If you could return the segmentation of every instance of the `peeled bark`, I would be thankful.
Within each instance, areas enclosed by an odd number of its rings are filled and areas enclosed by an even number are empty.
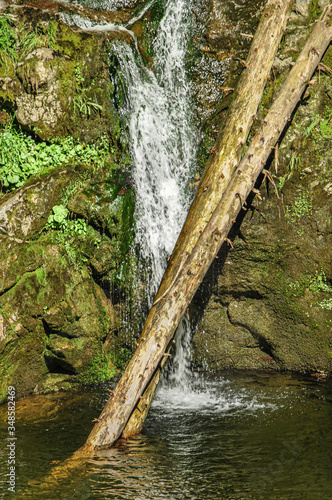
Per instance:
[[[226,188],[240,161],[249,133],[257,112],[269,74],[285,29],[293,0],[269,0],[265,6],[263,14],[256,32],[238,84],[223,128],[220,132],[204,171],[194,199],[170,260],[167,271],[168,279],[163,279],[157,298],[165,292],[176,274],[185,253],[189,254],[194,247],[201,233],[204,229]]]
[[[272,65],[285,29],[293,0],[269,0],[266,5],[257,29],[238,84],[223,128],[220,132],[211,155],[206,166],[199,186],[185,222],[168,265],[167,273],[163,280],[156,298],[162,296],[172,283],[184,258],[190,254],[229,182],[239,162],[251,127],[255,118]],[[126,432],[133,435],[141,430],[137,425],[136,412],[126,425]],[[147,388],[140,402],[141,406],[147,405],[150,398],[152,389]]]
[[[175,278],[164,292],[160,292],[151,309],[141,335],[139,344],[124,374],[115,389],[113,397],[108,401],[98,420],[88,438],[84,450],[91,450],[111,446],[120,436],[136,404],[158,367],[181,319],[212,262],[226,238],[233,223],[245,203],[247,197],[254,187],[257,177],[262,171],[271,152],[303,93],[332,38],[331,15],[332,7],[328,6],[324,11],[285,82],[263,123],[238,167],[212,214],[205,228],[199,237],[191,253],[186,259],[180,257],[180,266],[176,273]],[[170,271],[167,270],[165,277],[167,284]]]

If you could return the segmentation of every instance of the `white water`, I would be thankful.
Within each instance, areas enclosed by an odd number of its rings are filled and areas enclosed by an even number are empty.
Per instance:
[[[130,137],[133,174],[136,190],[136,244],[139,246],[143,264],[150,272],[147,277],[148,283],[147,293],[150,307],[167,265],[167,257],[171,254],[185,219],[189,206],[189,200],[186,190],[195,158],[196,145],[189,85],[185,71],[185,59],[191,20],[191,14],[189,10],[189,0],[168,0],[163,18],[160,24],[153,46],[155,55],[154,60],[155,73],[138,64],[130,48],[123,45],[117,50],[128,89],[128,124]],[[190,329],[188,320],[183,319],[176,334],[176,355],[166,377],[162,380],[159,388],[157,401],[164,400],[174,405],[176,397],[183,400],[183,393],[192,399],[196,393],[192,383],[189,363],[190,357]]]
[[[191,17],[187,10],[187,0],[169,0],[154,43],[155,59],[155,73],[145,67],[136,60],[130,47],[123,45],[117,48],[122,70],[125,76],[128,89],[128,108],[127,112],[134,180],[136,189],[136,240],[145,269],[149,269],[147,294],[150,306],[159,285],[167,264],[167,257],[171,254],[187,213],[189,202],[185,193],[194,159],[196,144],[193,131],[190,91],[185,72],[185,57],[187,40]]]
[[[189,85],[185,73],[185,62],[186,46],[190,25],[189,0],[168,0],[164,17],[161,22],[154,44],[154,57],[155,73],[147,69],[139,58],[127,44],[114,43],[114,49],[117,53],[126,82],[128,100],[126,114],[129,132],[133,172],[136,190],[136,244],[139,248],[144,269],[149,269],[147,296],[151,304],[167,264],[167,256],[171,254],[187,213],[189,201],[186,195],[186,187],[194,161],[196,144],[194,134]],[[212,382],[192,372],[190,367],[191,351],[191,335],[189,321],[184,317],[178,328],[175,339],[175,355],[159,385],[157,393],[152,404],[153,408],[162,408],[164,413],[199,411],[206,414],[228,412],[256,412],[272,405],[258,400],[245,390],[234,390],[225,379]],[[74,22],[87,30],[115,29],[113,25],[89,24],[75,16]]]
[[[140,59],[127,44],[114,43],[114,49],[118,56],[127,87],[127,105],[126,114],[129,132],[132,163],[136,192],[136,244],[139,248],[144,268],[151,270],[147,275],[147,297],[151,305],[167,264],[167,257],[171,254],[186,216],[189,205],[186,189],[195,157],[196,144],[189,85],[185,71],[185,57],[191,17],[189,9],[190,0],[168,0],[153,46],[155,54],[154,63],[154,72],[146,68]],[[162,379],[153,403],[154,408],[162,407],[164,411],[177,412],[198,411],[207,413],[254,411],[267,407],[264,402],[258,401],[245,391],[240,392],[232,389],[226,380],[219,380],[217,384],[208,381],[191,371],[190,366],[191,335],[189,321],[183,317],[175,338],[175,356],[167,371],[167,376]],[[88,30],[127,29],[118,25],[90,23],[78,15],[65,20]]]

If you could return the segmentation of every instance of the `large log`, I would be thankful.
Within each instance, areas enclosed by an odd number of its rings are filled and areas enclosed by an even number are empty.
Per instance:
[[[183,254],[191,252],[209,220],[237,167],[241,158],[249,133],[257,112],[270,71],[286,26],[293,0],[269,0],[265,7],[248,55],[231,103],[224,126],[220,132],[204,171],[193,201],[168,265],[167,274],[163,279],[157,297],[163,294],[173,280],[183,259]]]
[[[251,127],[255,118],[272,65],[285,29],[293,0],[269,0],[266,4],[246,60],[236,89],[231,102],[225,123],[217,138],[217,140],[206,166],[185,222],[168,265],[167,272],[163,279],[156,298],[157,301],[172,284],[184,257],[190,254],[229,182],[240,160]],[[137,410],[129,419],[123,437],[134,435],[140,431],[157,386],[157,378],[154,377],[142,396],[140,403],[141,410]]]
[[[135,406],[161,361],[178,325],[180,320],[222,244],[225,240],[232,225],[244,204],[247,197],[254,187],[257,177],[261,173],[272,150],[295,108],[332,38],[331,16],[332,6],[327,6],[298,58],[258,132],[236,170],[234,175],[190,255],[182,262],[172,285],[154,303],[146,321],[138,346],[124,374],[117,385],[112,398],[110,398],[91,432],[83,449],[85,451],[111,446],[120,436]]]

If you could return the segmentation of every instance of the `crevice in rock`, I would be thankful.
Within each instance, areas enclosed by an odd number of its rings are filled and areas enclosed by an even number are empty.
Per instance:
[[[98,272],[90,262],[91,275],[93,280],[96,285],[102,289],[108,299],[112,301],[112,305],[116,305],[126,301],[126,293],[120,286],[116,286],[106,275]]]
[[[112,300],[112,295],[111,284],[110,280],[106,277],[104,273],[101,273],[96,270],[94,266],[90,263],[91,276],[95,284],[102,289],[106,296],[109,300]]]
[[[227,316],[230,323],[234,326],[242,327],[242,328],[246,329],[249,333],[258,343],[260,350],[269,356],[276,361],[276,359],[273,352],[273,348],[266,340],[262,335],[258,333],[251,330],[249,326],[244,323],[237,321],[232,320],[229,311],[228,306],[226,309]]]
[[[219,295],[214,297],[214,301],[221,304],[223,306],[228,307],[230,301],[229,299],[230,297],[235,300],[252,299],[257,300],[261,300],[265,297],[257,291],[255,290],[238,291],[232,290],[223,290],[220,286],[218,291]],[[223,300],[223,296],[220,296],[221,292],[226,298],[227,296],[227,300]]]
[[[0,292],[0,297],[7,293],[8,292],[12,289],[17,285],[18,281],[16,282],[12,285]]]
[[[74,369],[72,365],[63,360],[55,358],[55,357],[44,354],[45,363],[50,373],[63,374],[75,375],[76,374],[76,370]]]
[[[50,337],[50,335],[58,335],[63,338],[72,339],[76,337],[72,335],[70,335],[62,331],[55,329],[52,328],[47,322],[44,318],[41,318],[44,330],[47,337]]]

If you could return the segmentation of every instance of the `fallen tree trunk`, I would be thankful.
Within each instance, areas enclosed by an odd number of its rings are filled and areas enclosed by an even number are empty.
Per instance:
[[[257,178],[264,168],[266,161],[295,108],[332,38],[331,15],[332,6],[327,6],[324,11],[285,82],[263,123],[238,167],[233,177],[190,255],[182,264],[171,287],[154,302],[144,327],[139,344],[124,374],[115,389],[113,396],[107,403],[90,434],[82,451],[91,450],[111,446],[120,436],[135,406],[161,361],[179,323],[209,267],[226,238],[234,220],[244,205],[247,197],[254,187]]]
[[[255,118],[272,65],[285,29],[293,0],[268,0],[251,45],[246,61],[241,61],[244,66],[239,82],[235,91],[223,129],[219,133],[216,143],[208,161],[185,222],[168,265],[167,271],[162,281],[156,300],[165,293],[174,280],[184,258],[190,254],[229,182],[240,160],[251,127]],[[128,422],[123,437],[131,436],[140,431],[144,422],[142,410],[134,413]],[[155,376],[141,397],[140,406],[147,412],[158,382]],[[137,425],[140,420],[141,426]]]
[[[164,366],[167,360],[167,355],[169,355],[169,351],[171,350],[171,346],[169,346],[166,353],[159,364],[153,376],[145,390],[143,396],[141,396],[137,405],[135,409],[132,413],[121,436],[126,439],[133,436],[137,434],[141,431],[146,417],[155,394],[156,389]]]
[[[185,253],[190,254],[210,218],[240,161],[250,130],[255,118],[271,68],[286,26],[293,0],[269,0],[266,5],[254,38],[246,61],[241,61],[244,67],[242,72],[231,103],[224,126],[220,132],[204,171],[189,212],[173,252],[157,296],[161,296],[173,281]]]

